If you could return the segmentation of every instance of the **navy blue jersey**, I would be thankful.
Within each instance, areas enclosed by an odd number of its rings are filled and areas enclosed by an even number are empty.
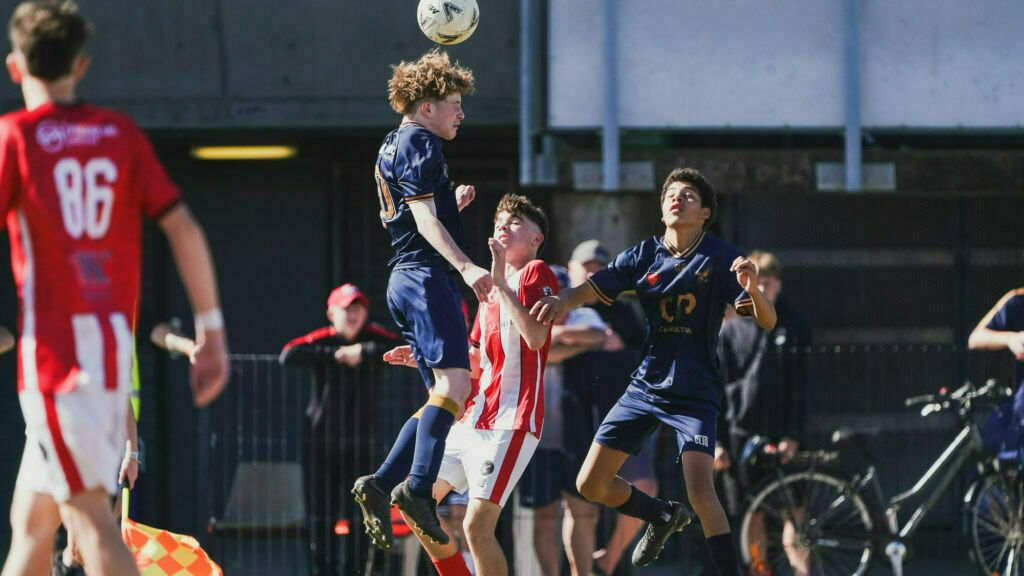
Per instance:
[[[986,327],[991,330],[1009,332],[1015,332],[1024,331],[1024,289],[1019,289],[1012,292],[989,322]],[[1024,361],[1016,361],[1016,380],[1021,389],[1024,389]]]
[[[468,239],[460,218],[455,193],[456,186],[448,177],[448,169],[441,150],[442,142],[439,137],[419,124],[405,123],[386,137],[380,149],[375,167],[375,178],[381,207],[380,216],[382,223],[391,235],[396,254],[387,264],[392,269],[447,265],[444,259],[418,231],[410,206],[414,202],[433,201],[438,219],[464,253],[468,248]]]
[[[710,405],[718,409],[723,387],[716,353],[718,336],[726,306],[731,303],[742,316],[752,313],[752,301],[739,284],[729,266],[741,254],[737,249],[711,234],[702,233],[687,250],[676,254],[665,246],[663,237],[653,237],[619,254],[607,268],[594,274],[587,280],[604,303],[609,303],[621,292],[635,289],[647,317],[648,333],[642,349],[643,359],[633,374],[628,393],[639,394],[654,404]]]

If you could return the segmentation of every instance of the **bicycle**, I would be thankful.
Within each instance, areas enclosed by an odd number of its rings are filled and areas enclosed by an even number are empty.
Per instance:
[[[1024,487],[1016,465],[1005,460],[1016,453],[991,456],[982,451],[982,437],[974,415],[991,409],[1012,393],[1008,388],[999,388],[992,379],[978,390],[969,382],[955,392],[907,398],[906,407],[923,405],[921,417],[956,409],[962,429],[911,489],[885,500],[873,461],[863,442],[879,430],[839,429],[833,435],[833,444],[857,446],[867,461],[865,470],[848,479],[828,468],[837,456],[835,452],[802,453],[799,471],[785,472],[780,464],[773,466],[775,473],[754,490],[742,518],[740,533],[741,553],[745,563],[774,576],[795,575],[864,576],[881,551],[890,561],[895,576],[901,576],[908,542],[937,501],[964,467],[973,462],[979,471],[964,495],[965,509],[975,563],[983,575],[1022,576],[1024,560]],[[900,525],[899,510],[921,495],[924,499],[905,523]],[[752,450],[754,456],[770,460],[780,458],[763,444],[760,450]]]

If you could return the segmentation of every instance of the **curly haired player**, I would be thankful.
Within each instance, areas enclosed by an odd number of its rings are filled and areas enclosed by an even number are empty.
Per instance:
[[[404,425],[388,457],[375,474],[358,478],[352,491],[363,512],[365,528],[379,547],[389,548],[393,541],[389,510],[393,500],[421,532],[440,543],[449,541],[437,518],[436,503],[431,496],[444,453],[445,439],[470,392],[470,365],[467,335],[456,276],[460,276],[483,303],[494,284],[489,273],[466,257],[468,241],[459,213],[476,195],[473,186],[457,186],[450,179],[441,148],[443,140],[453,140],[463,119],[462,96],[474,90],[473,72],[451,61],[446,53],[435,49],[415,61],[394,65],[388,93],[392,108],[404,117],[400,126],[385,137],[374,169],[381,209],[380,220],[390,234],[396,254],[391,260],[387,300],[394,319],[410,346],[430,395],[426,405]]]

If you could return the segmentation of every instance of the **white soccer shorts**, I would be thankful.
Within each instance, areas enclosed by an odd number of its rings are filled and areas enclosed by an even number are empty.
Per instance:
[[[117,475],[125,447],[125,424],[129,403],[128,390],[98,390],[82,386],[68,394],[46,395],[30,390],[19,392],[19,398],[26,425],[26,442],[16,486],[38,493],[49,494],[59,503],[66,502],[73,494],[101,487],[113,496],[117,490]]]
[[[450,429],[438,478],[451,484],[456,492],[465,493],[468,489],[468,497],[489,500],[503,507],[532,457],[539,442],[538,438],[528,431],[496,430],[479,430],[468,425],[456,424]]]

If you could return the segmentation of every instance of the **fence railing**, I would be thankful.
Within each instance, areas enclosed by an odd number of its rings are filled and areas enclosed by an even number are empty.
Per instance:
[[[351,507],[348,490],[355,476],[370,472],[382,461],[402,424],[427,397],[414,370],[373,365],[358,371],[332,368],[334,393],[345,391],[316,431],[307,414],[311,397],[318,394],[310,368],[278,365],[277,355],[236,355],[231,358],[232,381],[220,399],[182,424],[191,427],[179,442],[165,439],[176,430],[153,431],[166,437],[159,444],[165,452],[164,475],[157,498],[168,504],[153,524],[183,525],[197,532],[229,574],[307,574],[326,546],[333,546],[337,573],[365,570],[369,544],[362,533],[361,518]],[[833,428],[841,426],[882,427],[874,447],[884,490],[890,495],[906,489],[955,433],[955,423],[942,418],[923,419],[903,408],[902,398],[958,386],[965,378],[980,383],[993,377],[1013,386],[1013,363],[1008,354],[968,352],[957,347],[913,344],[881,345],[874,344],[772,349],[761,363],[781,381],[803,380],[799,388],[787,388],[788,400],[806,410],[803,442],[808,447],[824,447]],[[511,499],[499,528],[499,537],[515,574],[540,574],[532,545],[532,513]],[[655,468],[662,498],[683,498],[683,484],[672,438],[666,436],[656,445]],[[925,528],[952,538],[960,528],[959,495],[967,478],[958,481],[931,514]],[[404,561],[401,552],[374,555],[374,574],[432,574],[428,561],[415,562],[419,548],[410,545]],[[702,556],[690,535],[679,538],[682,545],[669,547],[657,563],[678,568],[695,566]],[[598,542],[610,535],[615,515],[602,510]],[[333,470],[311,465],[318,457],[328,460]],[[928,553],[945,554],[949,547],[941,543]],[[311,555],[309,542],[322,546]],[[567,393],[575,393],[568,378]],[[559,531],[548,537],[561,539]]]

